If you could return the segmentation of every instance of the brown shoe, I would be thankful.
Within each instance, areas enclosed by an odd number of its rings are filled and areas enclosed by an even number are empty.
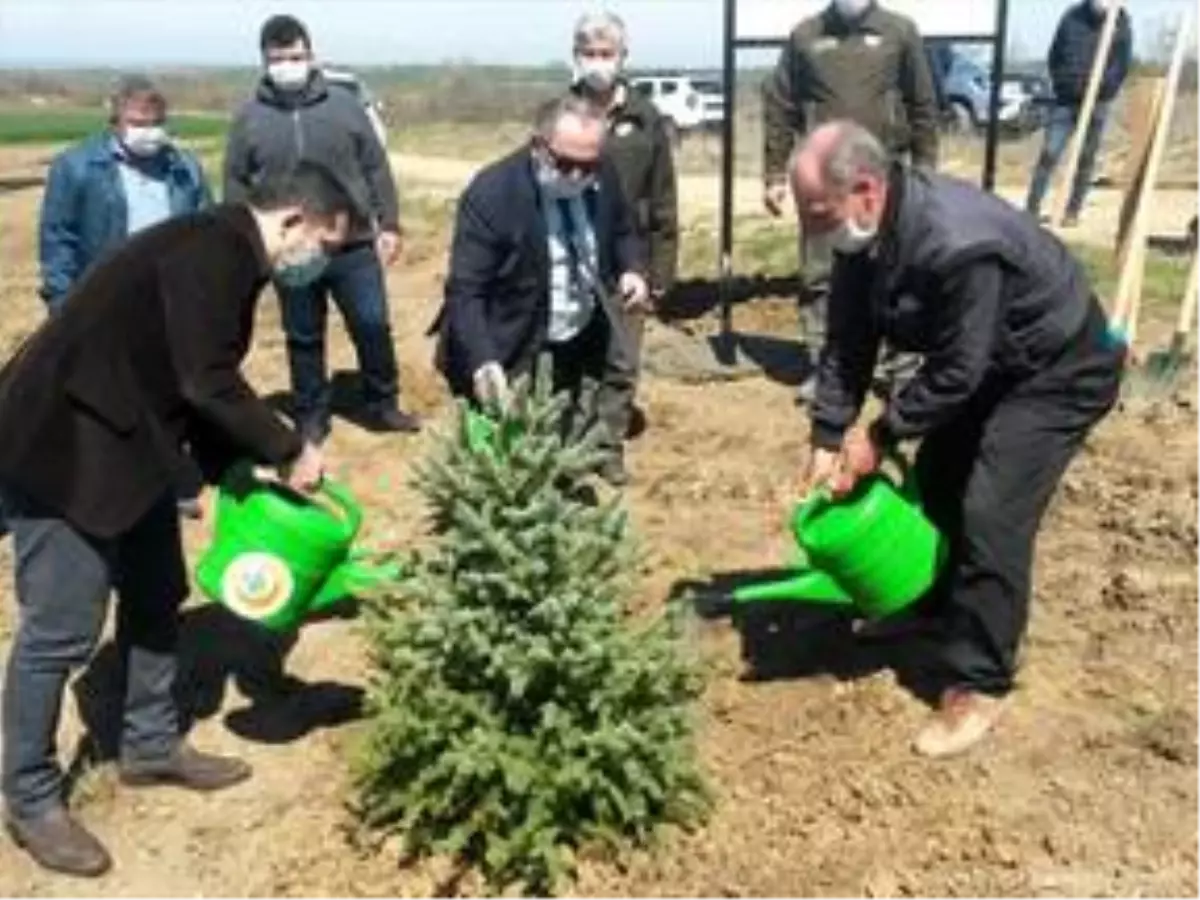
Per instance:
[[[11,816],[6,818],[5,825],[13,840],[44,868],[69,875],[84,877],[97,877],[108,871],[112,866],[111,858],[102,844],[87,830],[70,816],[64,807],[56,807],[36,819],[21,819]]]
[[[252,770],[248,764],[236,758],[202,753],[181,742],[170,755],[162,759],[146,760],[122,759],[119,768],[119,776],[122,783],[131,786],[173,785],[199,791],[215,791],[232,786],[249,778]]]
[[[960,688],[951,688],[942,693],[938,712],[916,737],[914,744],[916,752],[926,757],[939,758],[964,753],[985,737],[997,724],[1005,705],[1005,698]]]

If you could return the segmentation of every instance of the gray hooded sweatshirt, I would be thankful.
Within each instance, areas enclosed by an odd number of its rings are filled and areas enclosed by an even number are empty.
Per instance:
[[[227,142],[224,175],[224,201],[242,202],[249,188],[264,174],[286,171],[302,159],[324,165],[341,181],[355,203],[355,215],[351,225],[351,241],[369,240],[380,230],[399,230],[397,190],[388,159],[362,106],[351,92],[335,84],[330,85],[318,70],[300,91],[281,91],[264,75],[253,96],[236,114]]]

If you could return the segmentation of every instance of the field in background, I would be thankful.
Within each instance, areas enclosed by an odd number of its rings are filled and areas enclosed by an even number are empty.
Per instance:
[[[438,68],[412,67],[359,69],[370,89],[383,103],[390,149],[401,152],[473,160],[491,159],[519,143],[528,134],[530,117],[537,104],[561,90],[569,75],[565,67],[507,68],[463,65]],[[103,124],[105,96],[114,74],[106,72],[56,73],[0,73],[0,144],[70,141]],[[171,125],[181,137],[221,139],[224,121],[252,89],[257,73],[250,69],[215,69],[192,72],[167,72],[157,76],[175,111]],[[761,105],[759,86],[766,70],[754,69],[738,73],[735,172],[743,177],[757,177],[761,171]],[[1197,100],[1194,87],[1180,95],[1173,132],[1162,174],[1164,180],[1196,180]],[[1040,134],[1003,138],[999,150],[998,180],[1002,184],[1026,183],[1041,142]],[[721,139],[716,132],[687,135],[677,152],[681,172],[714,173],[720,162]],[[983,163],[983,136],[945,136],[943,158],[946,170],[977,178]],[[1129,144],[1122,104],[1118,99],[1105,142],[1099,175],[1115,178],[1122,175]]]

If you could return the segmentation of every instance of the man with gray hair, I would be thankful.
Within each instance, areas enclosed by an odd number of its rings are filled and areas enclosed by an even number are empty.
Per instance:
[[[52,314],[59,311],[70,290],[96,260],[126,240],[131,235],[172,216],[195,212],[212,204],[212,197],[198,157],[173,143],[167,129],[167,99],[149,78],[132,74],[120,78],[109,104],[109,129],[59,153],[51,163],[41,209],[39,232],[39,254],[41,266],[41,296]]]
[[[936,717],[917,737],[914,748],[925,756],[942,756],[965,751],[991,731],[1014,684],[1018,648],[1027,622],[1033,552],[1039,522],[1067,466],[1092,427],[1110,410],[1118,395],[1123,352],[1107,335],[1107,320],[1082,267],[1059,240],[1013,206],[963,181],[891,162],[879,141],[859,125],[839,120],[816,129],[792,158],[791,185],[805,227],[830,239],[835,255],[829,310],[829,334],[819,366],[806,488],[826,485],[836,494],[848,493],[904,440],[921,440],[914,471],[925,512],[945,537],[949,555],[937,586],[917,607],[912,622],[936,640],[946,686]],[[881,341],[925,355],[921,368],[868,427],[856,427]]]
[[[630,309],[645,305],[648,298],[642,246],[636,235],[615,167],[603,154],[605,123],[603,111],[587,99],[569,94],[540,107],[530,142],[476,174],[459,200],[443,306],[433,327],[440,332],[437,363],[454,393],[484,405],[508,403],[510,379],[532,370],[538,355],[547,350],[553,361],[555,389],[569,392],[574,402],[563,427],[579,433],[597,419],[610,420],[597,405],[597,392],[614,352],[611,343],[625,339],[622,322]],[[612,482],[614,471],[611,454],[600,474]],[[611,436],[619,447],[621,436]]]
[[[605,113],[607,132],[605,151],[616,168],[627,202],[632,206],[634,228],[646,245],[652,306],[663,299],[675,282],[678,251],[678,214],[675,170],[672,147],[665,120],[651,101],[631,88],[623,73],[628,55],[628,37],[624,22],[616,14],[606,11],[584,14],[576,23],[573,40],[574,81],[571,92],[594,101]],[[635,397],[645,316],[640,312],[622,318],[629,341],[614,343],[618,353],[601,389],[602,405],[611,417],[607,423],[610,434],[623,438],[630,430],[635,411]],[[614,457],[613,474],[619,481],[620,458]],[[616,455],[621,451],[619,442],[613,448]]]

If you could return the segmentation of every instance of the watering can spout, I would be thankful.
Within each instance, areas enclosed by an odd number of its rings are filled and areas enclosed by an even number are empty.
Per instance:
[[[311,613],[323,612],[349,598],[362,595],[387,584],[397,582],[403,575],[401,565],[394,563],[371,564],[352,554],[345,562],[340,565],[331,573],[313,599],[309,608]]]

